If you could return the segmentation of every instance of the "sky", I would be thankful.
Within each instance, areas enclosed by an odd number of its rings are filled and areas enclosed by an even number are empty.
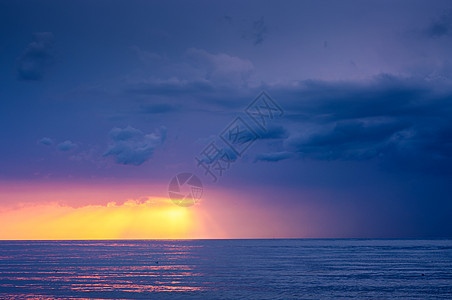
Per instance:
[[[207,238],[452,238],[452,5],[451,1],[36,1],[0,1],[0,226],[0,239]],[[171,179],[182,173],[194,174],[202,183],[202,195],[192,207],[176,206],[168,192]]]

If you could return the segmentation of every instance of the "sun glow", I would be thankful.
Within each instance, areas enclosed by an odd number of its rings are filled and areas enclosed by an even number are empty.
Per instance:
[[[149,184],[112,182],[104,184],[82,183],[77,184],[55,183],[0,182],[0,239],[18,240],[25,239],[35,240],[46,239],[51,240],[62,239],[66,240],[77,239],[153,239],[254,238],[305,236],[306,230],[313,221],[311,216],[318,208],[304,205],[291,222],[291,209],[277,211],[267,203],[260,201],[260,196],[253,192],[249,194],[221,189],[209,189],[198,203],[189,207],[182,207],[175,204],[161,192],[166,190],[167,186],[150,186]],[[287,220],[288,226],[279,220]],[[300,219],[306,221],[300,226]],[[290,226],[290,222],[298,226]]]
[[[34,205],[29,205],[19,208],[0,211],[0,218],[2,222],[1,239],[94,239],[163,238],[188,238],[198,225],[195,210],[176,206],[167,198],[149,198],[145,201],[129,200],[122,204],[110,203],[106,205],[91,205],[75,208],[54,203]]]

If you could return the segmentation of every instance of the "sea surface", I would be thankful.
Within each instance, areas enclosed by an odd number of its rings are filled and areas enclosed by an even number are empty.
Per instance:
[[[120,240],[98,241],[0,241],[0,299],[78,299],[83,298],[110,299],[326,299],[334,297],[364,299],[452,299],[452,240],[386,240],[336,239],[274,239],[270,240]]]

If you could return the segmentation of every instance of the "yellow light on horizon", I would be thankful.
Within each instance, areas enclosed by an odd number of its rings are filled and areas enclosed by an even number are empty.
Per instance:
[[[153,198],[143,202],[129,200],[122,204],[110,203],[106,205],[90,205],[77,208],[51,203],[36,205],[28,205],[18,208],[0,211],[1,224],[0,239],[132,239],[178,239],[189,238],[191,233],[198,225],[194,209],[179,207],[173,204],[168,198]]]

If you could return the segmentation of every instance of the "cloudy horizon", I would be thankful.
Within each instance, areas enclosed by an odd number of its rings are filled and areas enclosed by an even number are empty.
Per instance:
[[[168,182],[180,172],[193,172],[203,181],[204,189],[202,202],[180,214],[192,214],[194,224],[190,232],[171,232],[171,237],[406,237],[423,238],[452,236],[452,186],[452,15],[452,5],[446,1],[286,1],[277,6],[274,1],[245,2],[176,1],[160,2],[132,1],[134,5],[123,2],[56,1],[22,2],[0,1],[0,114],[2,146],[0,150],[0,214],[8,215],[8,233],[0,237],[48,238],[37,232],[28,237],[19,223],[24,216],[34,216],[26,209],[37,206],[44,216],[111,213],[102,210],[129,202],[134,208],[167,196]],[[239,118],[251,126],[256,135],[256,141],[242,152],[229,149],[221,136]],[[196,160],[211,142],[215,142],[231,160],[228,168],[214,181],[202,166],[213,162]],[[282,112],[260,127],[245,111],[263,90]],[[109,237],[162,237],[166,231],[137,231],[128,223],[117,231],[104,233]]]

